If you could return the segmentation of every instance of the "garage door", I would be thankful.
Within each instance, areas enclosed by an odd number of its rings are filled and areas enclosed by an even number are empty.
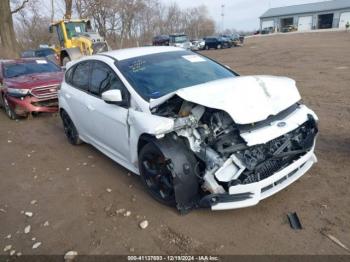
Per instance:
[[[274,21],[273,20],[269,20],[267,21],[263,21],[262,24],[262,29],[271,28],[272,27],[273,29],[274,25]]]
[[[312,28],[312,16],[306,16],[304,17],[299,17],[298,24],[298,31],[310,31]]]
[[[340,17],[340,19],[339,28],[344,29],[346,28],[346,25],[348,21],[350,24],[350,12],[345,12],[347,13],[342,13]]]

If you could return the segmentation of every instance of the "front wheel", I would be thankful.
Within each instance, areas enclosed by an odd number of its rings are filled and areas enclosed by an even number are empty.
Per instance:
[[[15,112],[10,105],[6,96],[5,94],[3,97],[4,108],[7,116],[12,120],[14,120],[18,118],[18,116]]]
[[[156,145],[152,143],[147,143],[141,150],[139,154],[139,166],[141,181],[145,186],[152,197],[161,203],[170,206],[175,206],[176,204],[175,193],[173,183],[173,178],[172,173],[170,167],[170,162],[165,157],[161,151]]]
[[[222,47],[221,43],[220,45],[219,43],[217,46],[217,49],[221,49]]]
[[[207,44],[205,47],[205,50],[209,50],[209,46]]]

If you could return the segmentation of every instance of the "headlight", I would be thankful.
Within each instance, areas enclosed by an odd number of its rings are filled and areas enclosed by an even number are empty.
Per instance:
[[[29,91],[29,89],[23,89],[11,88],[7,88],[7,92],[11,95],[20,97],[28,95]]]

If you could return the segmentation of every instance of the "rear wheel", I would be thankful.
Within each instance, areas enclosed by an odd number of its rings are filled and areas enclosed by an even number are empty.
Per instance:
[[[140,176],[143,183],[152,197],[161,203],[170,206],[176,206],[175,193],[173,183],[173,178],[172,173],[170,167],[170,160],[166,159],[160,149],[153,143],[149,143],[144,146],[141,150],[139,154],[139,164]]]
[[[70,143],[73,145],[77,145],[82,143],[82,141],[80,140],[78,132],[74,124],[68,114],[64,111],[62,111],[61,114],[62,122],[63,120],[64,131],[66,135],[69,142]]]
[[[222,47],[221,43],[220,45],[219,43],[217,46],[217,49],[221,49]]]
[[[18,118],[18,116],[15,112],[11,107],[7,99],[6,95],[4,95],[3,98],[4,107],[6,114],[10,119],[14,120]]]

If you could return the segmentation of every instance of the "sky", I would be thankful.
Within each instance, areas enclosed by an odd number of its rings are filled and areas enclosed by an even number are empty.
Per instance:
[[[216,22],[218,31],[222,29],[221,5],[224,5],[224,29],[251,30],[259,29],[259,17],[269,8],[301,4],[324,1],[325,0],[191,0],[160,0],[165,4],[176,2],[183,8],[194,7],[202,4],[207,6],[210,15]]]

